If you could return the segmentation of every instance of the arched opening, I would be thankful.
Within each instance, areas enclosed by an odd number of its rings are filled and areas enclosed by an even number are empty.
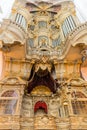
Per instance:
[[[81,77],[85,80],[87,81],[87,61],[86,57],[84,57],[82,58],[83,62],[81,65],[80,72],[81,70]]]
[[[46,103],[42,101],[39,101],[35,104],[34,109],[34,113],[37,114],[35,113],[43,114],[41,113],[47,114],[47,104]]]
[[[76,97],[77,98],[87,98],[86,95],[85,96],[82,92],[78,91],[75,92],[74,90],[71,95],[73,99],[74,98]]]
[[[33,69],[33,74],[31,72],[32,78],[30,75],[31,79],[29,78],[28,82],[29,80],[28,84],[29,88],[28,86],[27,88],[28,93],[31,93],[33,89],[37,86],[47,86],[50,90],[51,92],[56,93],[56,91],[59,86],[59,85],[52,75],[47,68],[44,70],[43,71],[40,67],[37,72],[36,71],[35,73]]]
[[[78,115],[87,115],[87,99],[86,94],[85,96],[82,92],[78,91],[74,92],[76,91],[72,92],[72,96],[71,94],[72,98],[72,101],[71,102],[73,110],[73,114]]]
[[[13,90],[9,90],[7,91],[6,91],[1,95],[0,100],[0,114],[15,114],[16,110],[17,103],[18,99],[18,94]]]

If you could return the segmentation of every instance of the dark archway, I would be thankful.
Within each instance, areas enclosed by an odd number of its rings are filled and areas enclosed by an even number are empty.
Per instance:
[[[43,109],[46,114],[47,112],[47,104],[46,103],[42,101],[38,101],[35,105],[34,108],[34,112],[37,112],[39,108],[40,109]]]
[[[43,85],[41,86],[46,86],[52,91],[50,92],[56,93],[56,91],[59,86],[59,85],[55,79],[53,78],[51,74],[48,70],[49,69],[43,70],[40,68],[39,69],[37,72],[34,73],[33,71],[33,75],[31,79],[29,78],[28,82],[28,86],[27,89],[28,93],[32,93],[31,92],[33,89],[34,88],[37,86]]]

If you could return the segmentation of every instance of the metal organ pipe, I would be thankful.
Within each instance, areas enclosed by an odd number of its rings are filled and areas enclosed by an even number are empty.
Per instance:
[[[65,38],[68,34],[69,33],[76,27],[76,25],[74,21],[72,16],[70,16],[72,15],[68,16],[65,20],[62,25],[62,30]]]
[[[69,17],[71,18],[74,28],[76,27],[76,24],[72,16]]]
[[[20,25],[22,25],[22,20],[23,16],[21,14],[20,16]]]
[[[67,18],[66,21],[68,30],[68,34],[71,30],[70,27],[68,23]]]
[[[64,29],[64,25],[62,25],[62,30],[65,38],[65,35],[66,37]]]
[[[68,34],[68,30],[67,25],[65,20],[64,23],[66,31],[66,36]]]
[[[67,34],[65,24],[64,26],[64,22],[62,28],[63,26],[63,31],[65,38]]]
[[[72,22],[72,18],[73,17],[69,16],[70,22],[71,20],[71,24],[74,30],[75,27],[73,21]]]
[[[16,23],[18,18],[18,14],[17,12],[15,19]]]
[[[19,14],[16,15],[16,20],[14,20],[18,23],[19,18]]]
[[[23,21],[24,17],[23,17],[22,16],[21,25],[24,26],[24,22],[23,24],[24,20]]]
[[[68,29],[67,28],[66,21],[64,21],[65,31],[66,29],[66,36],[68,33]]]
[[[20,14],[17,13],[17,14],[15,19],[16,23],[20,24],[23,28],[26,28],[26,21],[24,17]]]
[[[71,32],[73,28],[72,27],[70,24],[70,22],[69,18],[67,18],[68,24],[70,28],[70,32]]]

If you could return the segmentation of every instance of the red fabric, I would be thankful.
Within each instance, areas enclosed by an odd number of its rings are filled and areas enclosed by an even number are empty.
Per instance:
[[[44,109],[44,110],[47,114],[47,106],[45,102],[41,101],[40,101],[36,103],[34,108],[34,112],[35,112],[40,108]]]

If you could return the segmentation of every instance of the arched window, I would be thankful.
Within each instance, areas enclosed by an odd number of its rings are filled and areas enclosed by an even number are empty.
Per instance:
[[[10,90],[6,91],[1,95],[0,100],[0,114],[15,114],[16,108],[18,97],[17,93],[13,90]]]
[[[85,80],[87,81],[87,57],[86,59],[87,55],[87,50],[86,49],[82,51],[81,54],[83,55],[82,60],[81,68],[80,73],[81,71],[81,77]]]
[[[72,95],[72,102],[71,100],[73,110],[73,114],[80,115],[84,115],[82,114],[86,115],[87,113],[87,98],[83,93],[79,92],[73,92]]]
[[[65,117],[68,117],[69,116],[68,105],[64,105],[64,111]]]
[[[17,14],[15,19],[16,23],[20,24],[25,30],[26,27],[26,23],[27,25],[26,20],[23,15],[22,15],[18,13]]]

